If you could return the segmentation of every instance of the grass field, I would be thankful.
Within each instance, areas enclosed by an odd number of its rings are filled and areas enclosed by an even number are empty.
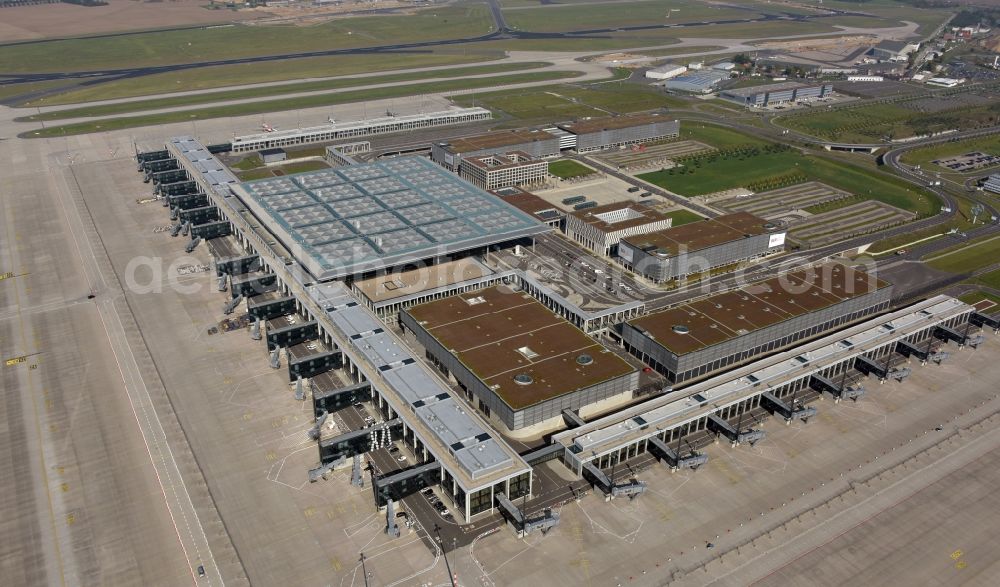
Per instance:
[[[451,49],[425,53],[400,53],[373,55],[350,55],[294,59],[281,61],[215,66],[157,74],[113,81],[76,89],[28,102],[27,106],[61,105],[103,100],[218,88],[229,86],[324,77],[328,77],[428,67],[467,64],[503,58],[502,52],[471,53]]]
[[[945,172],[950,174],[963,175],[944,167],[939,167],[931,161],[955,156],[974,151],[979,151],[989,154],[1000,155],[1000,135],[993,135],[954,142],[949,142],[911,150],[904,153],[901,158],[903,162],[912,165],[919,165],[930,170]],[[968,174],[982,174],[986,168],[968,172]]]
[[[724,6],[716,6],[690,0],[673,0],[669,5],[659,2],[623,2],[603,4],[555,6],[542,6],[505,11],[504,15],[508,25],[519,30],[537,32],[555,32],[664,24],[679,24],[712,20],[753,18],[760,15],[756,12]]]
[[[986,300],[991,301],[1000,306],[1000,296],[995,295],[988,292],[980,291],[974,291],[962,295],[957,299],[969,304],[975,304],[981,301]],[[989,313],[995,313],[999,308],[994,307],[987,311]]]
[[[945,130],[972,128],[981,124],[992,124],[1000,112],[1000,104],[995,103],[981,106],[962,106],[961,102],[956,102],[955,109],[923,113],[894,104],[867,104],[862,107],[852,107],[827,110],[813,110],[772,120],[781,125],[822,139],[845,142],[864,143],[877,142],[887,138],[896,139],[928,134]]]
[[[606,116],[610,113],[629,113],[677,106],[685,102],[644,86],[622,82],[582,85],[572,85],[568,84],[536,87],[454,97],[454,101],[464,106],[475,104],[500,111],[518,120],[516,125],[521,126],[527,121],[547,123],[589,116]]]
[[[509,84],[539,82],[578,76],[580,72],[535,72],[485,78],[460,79],[359,90],[313,96],[254,102],[228,106],[219,106],[131,117],[105,118],[79,123],[56,125],[22,133],[24,138],[37,138],[102,132],[142,126],[194,121],[213,118],[238,116],[381,99],[411,96]]]
[[[681,173],[679,169],[672,174],[667,170],[643,174],[638,177],[681,195],[690,196],[711,193],[742,186],[769,178],[794,173],[801,174],[805,180],[816,180],[857,195],[864,199],[877,200],[922,216],[933,214],[938,204],[930,195],[893,176],[843,162],[790,150],[776,153],[763,153],[753,157],[723,159],[704,164],[700,167],[689,166],[693,173]],[[693,123],[682,123],[681,138],[698,140],[721,149],[742,145],[763,143],[741,133],[720,127]]]
[[[284,165],[262,168],[256,168],[237,172],[237,176],[244,181],[248,181],[311,171],[330,168],[324,161],[293,161]]]
[[[994,270],[977,276],[974,281],[979,284],[1000,290],[1000,270]]]
[[[435,78],[444,79],[536,69],[548,64],[541,62],[526,63],[502,63],[489,65],[452,68],[442,71],[400,73],[362,78],[351,78],[223,91],[202,94],[142,100],[95,106],[87,106],[32,115],[18,120],[33,121],[48,121],[87,117],[106,116],[181,106],[204,104],[224,101],[277,96],[291,93],[320,91]]]
[[[973,227],[971,220],[971,209],[973,204],[969,199],[962,197],[955,197],[958,204],[957,214],[948,221],[937,226],[892,237],[875,242],[870,248],[869,252],[876,254],[895,250],[908,244],[923,239],[944,238],[946,233],[951,230],[964,231]]]
[[[675,227],[703,220],[703,217],[695,213],[685,209],[680,209],[665,213],[667,217],[672,219],[671,227]]]
[[[1000,261],[1000,237],[991,236],[970,241],[924,258],[925,264],[933,268],[954,273],[967,273],[990,266]]]
[[[153,32],[141,35],[63,40],[5,47],[0,52],[0,71],[7,73],[98,70],[127,67],[132,68],[211,61],[256,56],[339,49],[476,36],[485,34],[493,25],[486,4],[472,4],[431,8],[407,15],[379,15],[336,20],[309,27],[285,26],[254,26],[238,25],[224,28]]]
[[[548,171],[550,174],[563,179],[581,177],[593,174],[594,170],[574,160],[568,159],[550,162],[548,166]]]

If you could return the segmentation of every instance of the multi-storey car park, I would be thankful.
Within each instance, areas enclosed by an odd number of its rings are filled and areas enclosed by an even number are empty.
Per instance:
[[[493,117],[489,110],[477,107],[471,108],[454,107],[444,111],[411,115],[391,116],[357,121],[335,122],[329,124],[297,129],[279,130],[235,137],[231,145],[232,152],[241,153],[276,148],[289,147],[326,142],[332,142],[444,126],[489,120]]]
[[[412,332],[442,373],[453,378],[484,415],[509,430],[561,422],[563,411],[592,413],[629,400],[638,383],[638,371],[614,353],[606,349],[573,325],[554,314],[528,294],[502,286],[495,286],[434,301],[407,309],[400,316],[403,327]]]
[[[658,283],[771,254],[784,250],[785,232],[776,225],[749,213],[739,212],[642,235],[622,237],[617,249],[617,260],[630,270]]]
[[[574,211],[567,215],[565,227],[566,236],[601,255],[608,255],[613,253],[621,239],[667,229],[672,225],[672,219],[666,215],[643,204],[635,202],[620,202]]]
[[[716,294],[624,322],[621,326],[621,338],[626,349],[665,376],[673,384],[685,383],[747,361],[761,354],[785,348],[800,341],[887,309],[890,303],[891,285],[861,271],[834,262],[757,282],[739,289]]]
[[[194,138],[172,139],[163,150],[138,154],[139,163],[175,219],[174,234],[186,231],[189,251],[205,238],[214,254],[227,314],[246,297],[252,338],[264,338],[274,369],[286,358],[288,374],[302,400],[310,394],[317,418],[360,401],[370,401],[384,421],[373,427],[318,438],[319,468],[309,473],[312,478],[358,455],[401,441],[415,456],[416,464],[372,470],[372,487],[378,506],[404,497],[428,485],[440,484],[458,521],[465,524],[499,507],[522,531],[529,525],[510,500],[534,495],[532,466],[557,457],[612,496],[622,494],[599,468],[648,449],[675,465],[695,462],[699,456],[682,454],[709,431],[740,442],[755,439],[757,432],[742,429],[744,413],[756,420],[765,409],[792,420],[809,414],[801,405],[825,391],[839,398],[859,396],[858,379],[866,375],[902,377],[898,362],[907,356],[928,360],[939,341],[969,342],[971,325],[999,327],[998,321],[950,298],[935,298],[794,348],[784,348],[808,327],[795,320],[800,314],[817,313],[816,324],[803,338],[887,308],[888,285],[876,281],[854,297],[842,291],[848,284],[834,279],[822,288],[785,294],[768,291],[770,280],[729,294],[737,306],[750,294],[763,298],[761,314],[783,309],[788,333],[756,351],[780,353],[738,369],[695,383],[685,391],[660,390],[644,401],[634,393],[636,369],[575,328],[552,316],[555,312],[591,334],[637,318],[645,309],[641,300],[595,312],[578,309],[534,277],[516,270],[488,273],[455,242],[451,255],[417,247],[402,264],[432,260],[431,269],[375,275],[372,282],[316,276],[271,228],[271,210],[251,207],[253,199],[231,172]],[[494,407],[486,420],[420,356],[431,347],[408,346],[391,326],[393,314],[426,293],[437,304],[460,304],[467,321],[451,310],[442,311],[441,330],[430,328],[426,342],[451,329],[465,352],[473,352],[485,333],[508,351],[503,355],[489,351],[488,371],[473,371],[464,386],[526,374],[497,388],[530,419],[533,408],[556,401],[541,421],[553,424],[559,401],[567,402],[560,415],[577,430],[557,434],[554,442],[520,455],[488,421],[500,421]],[[714,303],[730,303],[722,297],[705,299],[712,307],[681,306],[715,315],[739,344],[754,345],[759,337],[782,334]],[[526,304],[505,310],[483,292],[470,290],[502,282],[520,291],[497,299]],[[402,176],[424,167],[402,158],[392,168],[358,165],[346,167]],[[299,201],[317,187],[297,183],[309,174],[289,177],[298,188],[275,200]],[[432,276],[453,255],[462,268],[419,285],[420,276]],[[805,277],[795,272],[774,285],[802,289]],[[444,345],[433,355],[439,366],[453,354]],[[358,199],[377,200],[388,191],[368,193]],[[376,316],[381,301],[398,305]],[[394,287],[408,292],[394,301],[389,299]],[[343,185],[367,180],[345,174]],[[665,443],[683,440],[688,444],[671,449]],[[446,193],[427,191],[432,199],[449,197]],[[408,328],[416,333],[424,328],[414,321]],[[622,411],[620,401],[628,396],[631,405]],[[808,375],[807,383],[785,386]],[[466,292],[459,298],[446,298],[451,292]],[[584,417],[607,415],[587,424]],[[513,323],[521,324],[520,333],[510,331]],[[448,369],[458,378],[457,362]],[[402,206],[391,213],[407,216]]]
[[[679,136],[680,123],[661,114],[626,115],[613,117],[589,118],[540,129],[523,129],[493,132],[486,134],[461,138],[432,144],[431,159],[449,170],[460,172],[463,159],[513,151],[522,151],[535,158],[553,157],[565,150],[584,152],[612,148],[675,137]]]

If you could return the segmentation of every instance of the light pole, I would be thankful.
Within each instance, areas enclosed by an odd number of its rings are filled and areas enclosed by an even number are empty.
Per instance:
[[[369,587],[368,574],[365,563],[365,556],[363,552],[360,555],[360,561],[362,565],[365,585],[367,587]]]
[[[453,587],[455,587],[456,583],[455,577],[450,568],[450,564],[448,560],[446,551],[440,533],[440,527],[436,522],[433,529],[437,535],[437,540],[441,547],[447,570],[449,579],[449,584]],[[455,542],[453,538],[453,547]]]

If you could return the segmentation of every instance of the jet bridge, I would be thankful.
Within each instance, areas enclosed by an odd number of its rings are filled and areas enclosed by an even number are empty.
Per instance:
[[[746,443],[752,445],[766,437],[765,431],[751,428],[745,431],[739,430],[715,413],[712,413],[707,416],[708,424],[708,429],[724,436],[732,442],[734,447]]]
[[[377,507],[381,508],[388,505],[389,499],[398,501],[425,488],[440,484],[442,464],[438,462],[432,461],[378,477],[373,474],[372,485]]]
[[[231,292],[233,297],[238,295],[253,296],[271,291],[277,290],[277,279],[274,274],[259,272],[254,273],[234,274],[231,280]]]
[[[707,462],[709,456],[696,452],[692,452],[687,456],[681,457],[678,451],[673,450],[662,440],[656,436],[648,438],[649,448],[650,452],[655,456],[663,460],[674,470],[685,468],[695,470]]]
[[[326,464],[340,457],[352,457],[356,454],[362,454],[387,445],[391,442],[391,438],[400,438],[402,431],[402,421],[398,418],[371,427],[348,432],[335,437],[320,440],[319,445],[320,462]]]
[[[970,317],[970,321],[973,325],[981,327],[986,326],[993,328],[995,332],[1000,329],[1000,318],[993,317],[979,312],[973,312]]]
[[[562,411],[563,418],[569,428],[571,429],[580,427],[586,424],[585,420],[580,417],[578,413],[568,408]]]
[[[156,186],[155,193],[167,197],[175,195],[187,195],[199,193],[199,187],[195,181],[187,179],[169,183],[162,183]]]
[[[260,257],[256,254],[249,255],[216,259],[216,271],[217,275],[229,274],[230,275],[239,275],[256,271],[260,265]]]
[[[829,393],[834,396],[835,402],[839,403],[842,399],[850,399],[855,401],[866,393],[864,386],[845,385],[846,379],[846,372],[844,377],[839,385],[834,383],[829,379],[818,374],[811,375],[809,384],[811,388],[821,393]]]
[[[368,381],[342,388],[329,390],[314,390],[313,397],[314,414],[318,417],[322,412],[332,412],[354,404],[360,401],[371,399],[371,385]]]
[[[496,497],[501,513],[510,523],[518,537],[521,538],[537,530],[541,531],[543,535],[560,523],[559,515],[553,512],[550,508],[546,508],[540,516],[526,518],[520,510],[504,494],[500,493]]]
[[[791,404],[787,403],[768,392],[761,393],[761,404],[767,409],[773,413],[779,415],[785,419],[787,424],[794,420],[801,420],[805,422],[817,413],[816,407],[796,405],[794,396]]]
[[[927,360],[929,352],[929,348],[921,348],[914,344],[906,340],[901,340],[897,342],[896,351],[906,357],[915,357],[919,359],[923,362]]]
[[[866,375],[875,375],[881,380],[885,380],[888,375],[888,370],[886,366],[878,363],[872,359],[864,355],[858,355],[855,360],[855,368],[862,373]]]
[[[942,325],[937,325],[934,331],[934,335],[944,341],[954,341],[958,343],[960,347],[965,345],[966,336],[949,327]]]
[[[178,194],[165,196],[167,204],[173,209],[177,209],[181,210],[206,206],[210,203],[207,195],[201,192],[190,194]]]
[[[591,461],[587,461],[583,463],[583,470],[584,478],[588,480],[593,485],[601,490],[605,495],[606,499],[612,499],[616,497],[629,497],[631,500],[645,492],[647,483],[635,479],[622,483],[614,483]]]
[[[220,216],[218,208],[212,205],[195,207],[180,210],[177,215],[179,220],[184,221],[190,221],[194,224],[198,225],[219,220]]]
[[[209,222],[192,226],[191,231],[192,236],[196,236],[208,239],[224,236],[232,234],[232,226],[228,221]]]

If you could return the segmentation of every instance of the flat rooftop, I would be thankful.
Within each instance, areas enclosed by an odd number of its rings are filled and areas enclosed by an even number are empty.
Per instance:
[[[814,87],[824,85],[820,83],[812,84],[805,84],[798,82],[781,82],[779,83],[769,84],[722,90],[724,94],[746,97],[757,95],[763,93],[793,89],[804,87]]]
[[[428,290],[444,287],[465,281],[476,279],[492,274],[493,270],[471,257],[466,257],[457,260],[399,272],[395,272],[354,282],[354,287],[370,300],[377,303],[404,297]]]
[[[498,131],[485,134],[453,139],[447,143],[449,152],[462,153],[497,148],[543,140],[555,140],[554,136],[542,130],[532,129],[514,129],[516,130]]]
[[[661,221],[667,220],[668,216],[640,203],[628,201],[612,203],[569,213],[576,218],[594,227],[603,232],[613,232]]]
[[[507,203],[532,216],[542,221],[547,221],[562,217],[566,214],[541,197],[517,187],[508,187],[491,192]]]
[[[569,123],[557,124],[557,127],[577,135],[641,126],[662,122],[674,120],[664,115],[656,114],[641,114],[639,115],[629,115],[583,119]]]
[[[495,286],[415,306],[406,311],[444,347],[448,349],[486,385],[490,387],[512,408],[520,409],[619,377],[633,373],[635,369],[614,353],[606,349],[568,322],[553,313],[526,293],[514,291],[505,286]]]
[[[496,170],[508,168],[514,168],[529,165],[547,165],[543,160],[533,158],[529,154],[522,151],[511,151],[509,152],[467,157],[463,159],[463,163],[467,163],[479,168],[489,170]]]
[[[258,219],[288,248],[294,258],[318,280],[333,279],[547,232],[549,227],[426,159],[419,157],[401,157],[388,160],[254,181],[233,186],[233,190]]]
[[[756,236],[770,232],[779,232],[776,225],[747,212],[737,212],[656,232],[622,238],[622,240],[637,248],[662,257],[672,257],[684,252],[688,253],[753,236]]]
[[[657,343],[676,355],[683,355],[739,337],[801,315],[827,308],[847,299],[855,298],[892,285],[857,269],[853,269],[840,264],[831,263],[790,273],[755,283],[740,289],[724,292],[666,310],[650,314],[627,322],[634,327],[642,330]]]

